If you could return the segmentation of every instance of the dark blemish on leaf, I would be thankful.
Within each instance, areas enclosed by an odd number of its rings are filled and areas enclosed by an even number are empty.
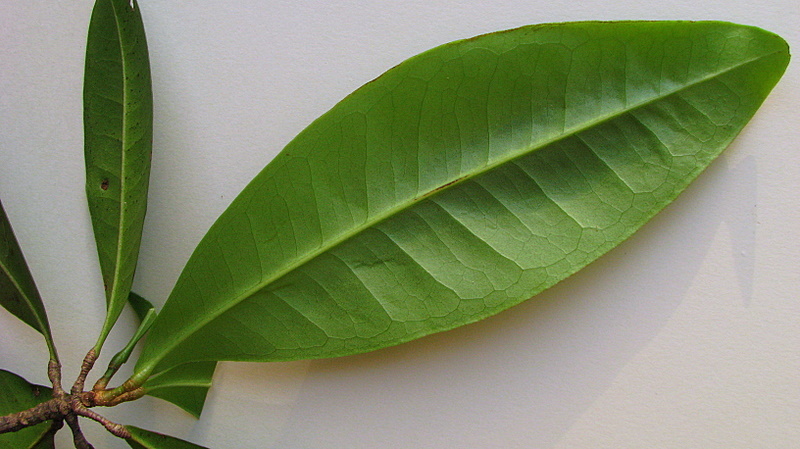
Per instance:
[[[467,178],[467,174],[454,180],[448,182],[432,190],[428,193],[414,198],[414,201],[417,201],[423,198],[426,198],[446,188]]]
[[[466,178],[466,176],[462,176],[460,177],[434,189],[431,193],[433,193],[441,190]]]
[[[103,179],[101,183],[101,189],[105,191],[106,190],[108,189],[109,185],[109,180],[107,179]]]
[[[34,387],[32,388],[32,392],[34,396],[35,397],[39,397],[41,394],[41,392],[39,388],[38,387]]]

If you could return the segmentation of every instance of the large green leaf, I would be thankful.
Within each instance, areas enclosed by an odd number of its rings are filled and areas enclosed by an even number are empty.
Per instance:
[[[131,438],[126,440],[130,447],[134,449],[207,449],[201,446],[169,436],[154,432],[149,431],[132,426],[126,426],[126,428],[131,434]]]
[[[136,2],[127,0],[97,0],[93,11],[88,34],[84,88],[84,108],[86,188],[89,205],[106,293],[108,313],[101,338],[102,342],[118,317],[127,300],[132,283],[138,255],[145,212],[149,178],[152,141],[152,95],[147,46],[141,16]]]
[[[0,202],[0,305],[38,331],[44,336],[53,360],[56,360],[55,350],[48,321],[43,303],[34,282],[7,216]]]
[[[180,407],[197,418],[201,415],[209,389],[212,385],[213,374],[216,368],[216,362],[210,361],[183,364],[168,370],[148,379],[144,386],[147,394],[170,402]],[[133,291],[130,295],[129,300],[136,314],[140,320],[144,320],[155,309],[151,303]]]
[[[0,370],[0,416],[26,410],[52,398],[52,392],[50,388],[31,384],[19,376],[4,370]],[[53,433],[49,432],[50,426],[49,421],[11,433],[0,434],[0,449],[54,449]]]
[[[303,131],[245,189],[199,243],[150,333],[137,368],[138,378],[196,359],[269,361],[340,356],[390,346],[485,318],[527,299],[562,280],[623,241],[672,200],[733,140],[781,76],[789,60],[787,44],[779,37],[756,28],[717,22],[583,22],[523,27],[444,45],[408,60],[353,93]]]

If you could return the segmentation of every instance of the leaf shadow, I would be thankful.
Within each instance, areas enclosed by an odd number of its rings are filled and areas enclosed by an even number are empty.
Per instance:
[[[587,268],[535,298],[482,322],[372,353],[311,363],[289,417],[272,447],[346,447],[357,448],[410,447],[553,447],[587,408],[611,385],[619,371],[657,335],[683,300],[721,226],[726,225],[734,239],[734,269],[746,307],[753,293],[754,253],[756,241],[756,160],[748,155],[732,167],[725,154],[677,200],[631,238]]]

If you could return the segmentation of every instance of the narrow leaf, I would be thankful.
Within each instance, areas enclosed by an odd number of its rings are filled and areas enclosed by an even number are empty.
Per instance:
[[[738,134],[784,72],[790,55],[782,38],[756,28],[720,22],[583,22],[523,27],[444,45],[406,61],[354,92],[303,131],[252,181],[211,228],[190,259],[150,333],[137,368],[137,379],[182,363],[201,360],[276,361],[340,356],[379,349],[483,319],[529,298],[565,278],[622,242],[679,194]]]
[[[31,274],[29,270],[10,223],[0,202],[0,305],[38,331],[43,335],[50,350],[51,358],[57,360],[48,320],[44,306]]]
[[[147,47],[140,13],[136,2],[127,0],[97,0],[90,23],[87,46],[84,92],[84,108],[86,188],[104,284],[106,289],[107,317],[99,343],[100,346],[125,305],[133,280],[138,255],[145,212],[149,178],[152,141],[152,95]]]
[[[52,392],[50,388],[31,384],[16,374],[0,369],[0,416],[26,410],[52,398]],[[0,449],[54,449],[53,433],[49,432],[50,423],[46,422],[16,432],[0,434]]]
[[[154,432],[149,431],[132,426],[126,426],[132,437],[126,440],[130,447],[134,449],[206,449],[204,447],[182,440],[169,436]]]
[[[216,362],[197,362],[180,365],[151,378],[144,385],[147,394],[170,402],[180,407],[197,418],[201,415],[209,389],[212,385],[213,374],[216,368]],[[131,292],[129,300],[140,320],[146,319],[155,309],[151,303],[139,295]]]

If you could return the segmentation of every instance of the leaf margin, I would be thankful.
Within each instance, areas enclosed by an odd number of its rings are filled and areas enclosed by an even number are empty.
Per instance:
[[[132,449],[208,449],[208,448],[174,437],[156,432],[129,425],[124,426],[130,432],[131,436],[125,440]]]
[[[170,349],[162,351],[162,355],[153,356],[149,354],[145,353],[143,358],[141,362],[137,367],[137,372],[141,375],[145,375],[146,373],[153,372],[153,370],[157,371],[163,368],[163,366],[158,365],[159,363],[170,351],[177,350],[176,348],[179,348],[179,343],[177,343],[172,345]],[[282,273],[279,275],[277,275],[270,279],[260,284],[256,287],[251,288],[247,292],[238,296],[242,299],[239,301],[235,302],[235,305],[228,307],[230,308],[225,309],[226,311],[234,308],[238,304],[245,300],[247,298],[251,296],[254,292],[259,291],[266,285],[270,284],[269,283],[278,279],[286,273]],[[453,188],[463,181],[463,178],[459,178],[443,184],[434,189],[428,192],[428,197],[435,194],[439,194],[439,190],[449,189]],[[788,62],[788,47],[784,41],[775,35],[753,27],[747,27],[739,25],[735,25],[737,26],[743,28],[741,29],[747,28],[751,30],[758,30],[758,32],[762,32],[767,33],[778,38],[783,44],[785,48],[784,51],[786,55],[785,61]],[[656,212],[672,201],[678,194],[692,179],[699,174],[699,170],[689,179],[681,187],[675,195],[665,204],[658,208]],[[355,353],[364,351],[350,352],[345,351],[344,353],[321,356],[322,357],[333,357]],[[316,253],[315,255],[309,256],[304,260],[298,263],[294,266],[297,267],[302,266],[306,261],[311,259],[312,257],[316,257]],[[775,83],[780,78],[780,74],[785,70],[785,63],[784,64],[783,69],[779,70],[779,73],[775,79]],[[215,358],[215,360],[255,360],[253,359],[235,359],[237,358],[225,359]],[[741,129],[740,127],[737,132],[732,135],[728,142],[729,143]],[[732,25],[722,22],[703,22],[706,23],[712,23]],[[404,342],[399,340],[398,342],[394,342],[387,345],[386,346],[397,344]],[[325,249],[327,250],[336,246],[337,242],[336,244],[332,244]],[[581,266],[575,270],[563,277],[567,277],[583,266]],[[416,335],[408,339],[410,340],[415,338],[419,338],[421,335]],[[449,45],[453,45],[459,42],[467,42],[465,41],[457,41],[456,43],[446,44],[445,46]],[[368,350],[378,349],[385,346],[378,346]],[[782,50],[777,50],[770,55],[779,53]],[[280,359],[283,360],[297,360],[292,358]],[[617,244],[626,239],[627,236],[621,239]],[[768,91],[774,86],[774,82],[767,90]],[[447,329],[439,329],[433,332],[438,332]],[[302,356],[297,359],[304,358],[316,358],[314,357],[302,357]],[[153,352],[160,352],[156,349],[152,349]],[[542,26],[549,26],[554,24],[539,25]],[[322,116],[324,117],[331,112],[330,111]],[[648,221],[651,216],[647,218],[644,222]],[[220,315],[225,312],[221,312],[216,316],[220,316]],[[380,222],[381,220],[376,219],[375,222]],[[152,345],[149,340],[147,345]],[[288,150],[291,145],[291,142],[287,148]],[[722,146],[723,150],[727,144]],[[340,105],[337,104],[334,108],[334,109]],[[406,63],[405,62],[400,64],[401,66]],[[350,98],[353,94],[352,94],[346,98]],[[482,319],[486,317],[481,317],[477,319]],[[458,325],[459,326],[463,324],[467,324],[467,322]],[[426,196],[419,198],[428,198]],[[365,224],[364,228],[368,227]],[[321,249],[320,253],[324,252]],[[146,345],[146,350],[149,349]],[[311,123],[313,124],[309,126],[313,126],[315,124]],[[634,232],[632,231],[628,236]],[[492,34],[498,34],[496,33],[489,33]],[[641,106],[640,104],[635,107]],[[756,110],[751,111],[754,113]],[[183,277],[186,272],[181,276]],[[317,124],[317,121],[313,122]],[[222,220],[218,220],[218,224],[219,222]],[[215,228],[212,226],[212,230]],[[355,233],[358,231],[354,231],[354,235]],[[173,341],[177,341],[175,338]],[[441,48],[440,46],[436,49]],[[501,31],[497,33],[502,33]],[[642,222],[639,226],[643,224]],[[212,320],[210,318],[209,322]],[[468,321],[469,323],[473,321]],[[423,334],[424,336],[428,334]],[[404,340],[405,342],[409,340]],[[410,59],[417,58],[415,57]],[[158,326],[158,323],[155,325]],[[763,97],[762,99],[761,101],[763,101]],[[169,304],[169,300],[168,302],[167,304]],[[214,225],[217,226],[217,224]],[[191,264],[191,258],[190,261]],[[474,39],[476,38],[471,38]],[[347,99],[343,100],[344,101]],[[193,257],[194,259],[194,254]],[[187,266],[188,268],[188,263]]]
[[[84,84],[84,147],[86,178],[85,188],[98,255],[106,291],[107,314],[95,348],[98,353],[111,329],[124,308],[133,282],[146,210],[152,148],[153,122],[152,87],[146,38],[140,10],[136,0],[96,0],[92,13],[87,39]],[[118,95],[121,116],[117,124],[113,120],[115,109],[108,106]],[[111,232],[104,225],[109,220],[116,223]],[[113,33],[115,46],[104,48]],[[117,83],[121,84],[112,94],[108,90]],[[109,61],[120,64],[109,69]],[[136,173],[128,173],[137,168],[142,171]],[[118,166],[114,167],[116,158],[120,158]],[[135,178],[133,187],[127,186]],[[105,254],[113,254],[110,260]]]
[[[58,361],[57,353],[45,307],[19,244],[14,233],[13,228],[1,202],[0,203],[0,277],[2,281],[1,285],[5,287],[10,283],[13,290],[0,293],[0,304],[8,311],[40,333],[44,338],[50,354],[50,360]],[[20,309],[12,306],[12,302],[27,306]]]

